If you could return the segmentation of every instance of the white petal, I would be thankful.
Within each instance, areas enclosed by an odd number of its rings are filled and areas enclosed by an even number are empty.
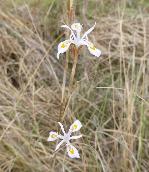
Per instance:
[[[82,25],[79,23],[75,23],[71,25],[71,27],[75,32],[76,30],[77,38],[76,40],[79,40],[80,38],[80,33],[82,29]]]
[[[82,137],[82,135],[77,135],[79,136],[74,136],[70,137],[70,141],[72,139],[78,139]]]
[[[88,41],[85,39],[80,39],[79,44],[79,46],[84,45],[88,45]]]
[[[72,33],[73,32],[71,28],[70,27],[66,25],[62,25],[61,27],[69,29]]]
[[[80,130],[80,129],[82,126],[81,122],[78,120],[76,120],[70,127],[69,131],[74,132]]]
[[[73,146],[71,145],[67,145],[67,152],[69,157],[72,158],[80,158],[80,156],[77,149]]]
[[[65,141],[63,140],[56,146],[55,151],[57,151],[63,143]]]
[[[82,39],[86,37],[88,34],[94,30],[96,23],[95,21],[94,27],[93,25],[88,31],[86,31],[82,37]]]
[[[95,45],[90,42],[89,41],[87,46],[90,53],[95,56],[98,57],[101,55],[101,51],[94,46]]]
[[[70,27],[66,25],[62,25],[61,27],[69,29],[71,32],[71,36],[72,34],[75,40],[75,38],[76,37],[73,31]]]
[[[49,136],[47,140],[48,141],[55,141],[58,137],[58,133],[57,132],[51,131],[49,134]]]
[[[81,32],[82,28],[82,25],[79,23],[75,23],[71,25],[71,28],[76,31]]]
[[[64,139],[64,136],[62,135],[60,133],[57,137],[62,140]]]
[[[64,41],[60,43],[59,42],[58,49],[57,57],[59,60],[59,55],[62,53],[66,52],[68,49],[71,43],[71,41],[70,40],[66,40]]]
[[[66,134],[63,126],[62,123],[58,122],[58,124],[59,124],[64,135]]]

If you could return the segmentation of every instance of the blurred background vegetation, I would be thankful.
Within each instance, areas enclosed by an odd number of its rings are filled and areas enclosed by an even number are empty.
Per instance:
[[[0,172],[91,172],[148,172],[149,166],[149,55],[149,0],[74,0],[73,6],[75,14],[74,22],[79,22],[83,24],[84,31],[91,27],[96,21],[97,25],[90,38],[102,52],[102,56],[98,59],[90,56],[85,47],[81,49],[77,68],[76,79],[77,83],[71,95],[67,87],[72,64],[70,53],[70,59],[69,68],[67,72],[66,93],[71,97],[69,102],[67,111],[63,113],[63,122],[65,126],[69,126],[73,120],[72,116],[76,116],[83,124],[81,132],[85,136],[74,145],[79,149],[81,156],[81,160],[72,160],[68,158],[64,149],[54,153],[55,144],[47,142],[49,131],[58,129],[59,114],[61,102],[61,92],[62,88],[65,59],[65,55],[61,57],[59,61],[56,59],[57,47],[58,43],[66,37],[68,33],[59,27],[64,23],[69,24],[67,6],[67,0],[0,0]]]

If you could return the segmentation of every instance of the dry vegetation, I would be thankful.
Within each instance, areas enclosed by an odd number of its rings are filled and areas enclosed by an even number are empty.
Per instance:
[[[54,154],[55,143],[47,143],[48,132],[52,129],[57,130],[60,113],[61,96],[65,56],[61,57],[59,62],[56,58],[57,45],[65,36],[60,26],[63,22],[67,22],[66,1],[56,0],[32,0],[28,1],[22,0],[0,0],[0,172],[111,172],[148,172],[149,168],[149,5],[148,0],[132,0],[128,1],[106,0],[76,0],[75,4],[76,20],[84,24],[86,29],[96,21],[97,25],[95,31],[91,34],[91,38],[102,51],[102,58],[96,59],[89,55],[85,48],[82,49],[77,68],[76,80],[78,81],[71,95],[67,110],[63,114],[63,122],[65,126],[69,126],[75,116],[82,122],[83,126],[81,131],[84,136],[74,145],[80,150],[81,156],[81,160],[72,160],[68,158],[63,148]],[[67,74],[68,81],[71,68],[71,62]],[[66,82],[66,93],[69,93]]]

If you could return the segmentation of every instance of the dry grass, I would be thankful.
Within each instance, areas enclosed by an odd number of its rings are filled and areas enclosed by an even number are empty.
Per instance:
[[[48,134],[51,129],[57,130],[59,118],[61,99],[62,84],[65,59],[61,57],[60,62],[56,58],[56,48],[63,34],[59,27],[66,18],[66,3],[62,1],[29,1],[25,4],[20,1],[8,1],[1,0],[0,15],[0,172],[71,172],[147,172],[149,168],[149,69],[149,20],[148,5],[147,1],[132,1],[126,2],[121,0],[119,4],[116,0],[96,1],[77,1],[76,6],[76,18],[82,22],[86,28],[92,25],[96,20],[97,26],[91,37],[104,54],[100,59],[91,58],[86,50],[82,50],[77,68],[76,80],[78,81],[77,85],[70,96],[70,99],[67,110],[63,113],[63,123],[69,126],[75,116],[82,122],[83,126],[81,132],[85,136],[74,145],[79,148],[81,155],[81,160],[70,160],[63,149],[54,154],[55,144],[49,143],[47,141]],[[66,77],[69,78],[69,69]],[[66,82],[66,93],[68,93]],[[68,67],[71,68],[71,62]]]

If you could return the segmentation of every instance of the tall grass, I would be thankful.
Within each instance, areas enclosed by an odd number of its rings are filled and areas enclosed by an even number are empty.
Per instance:
[[[57,47],[58,42],[63,39],[65,35],[59,26],[64,22],[69,22],[67,16],[67,5],[65,1],[35,1],[5,1],[1,0],[0,5],[0,171],[5,172],[58,172],[62,171],[69,172],[148,172],[149,151],[148,147],[149,135],[149,100],[149,36],[148,23],[149,19],[148,6],[148,1],[118,1],[114,0],[98,1],[85,0],[83,1],[74,1],[74,7],[76,15],[75,20],[83,23],[86,28],[92,25],[96,20],[97,26],[91,38],[102,51],[102,57],[98,59],[91,57],[86,50],[82,49],[80,54],[75,77],[77,85],[71,94],[68,103],[67,110],[63,118],[65,126],[69,126],[71,119],[74,114],[81,121],[83,125],[82,129],[83,137],[75,146],[81,150],[81,160],[70,160],[63,149],[54,154],[55,145],[46,141],[50,130],[58,128],[59,115],[61,103],[61,91],[65,87],[65,94],[69,94],[68,89],[68,83],[72,66],[71,61],[68,64],[68,69],[63,80],[65,56],[61,57],[59,61],[56,59]]]

